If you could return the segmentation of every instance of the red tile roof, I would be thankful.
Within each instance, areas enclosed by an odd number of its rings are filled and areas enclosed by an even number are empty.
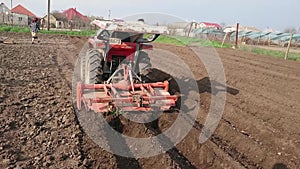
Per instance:
[[[202,22],[199,24],[203,23],[206,27],[213,27],[218,28],[222,28],[219,24],[206,22]]]
[[[37,16],[30,11],[21,5],[20,4],[18,5],[11,10],[12,13],[14,13],[26,15],[31,17],[35,17]]]
[[[77,17],[83,20],[84,21],[88,21],[89,19],[85,16],[76,10],[76,8],[70,8],[68,9],[64,11],[63,10],[63,14],[65,14],[69,21],[70,20],[71,20]]]

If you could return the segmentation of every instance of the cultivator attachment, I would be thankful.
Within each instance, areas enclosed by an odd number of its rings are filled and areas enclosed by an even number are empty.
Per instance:
[[[147,111],[160,110],[162,111],[170,109],[171,106],[175,106],[177,100],[177,96],[173,95],[171,96],[168,90],[169,85],[168,80],[164,82],[131,84],[126,82],[113,84],[82,84],[80,81],[77,86],[77,106],[79,110],[84,106],[87,111],[92,110],[96,112],[104,113],[108,112],[125,111],[140,111],[144,112]]]

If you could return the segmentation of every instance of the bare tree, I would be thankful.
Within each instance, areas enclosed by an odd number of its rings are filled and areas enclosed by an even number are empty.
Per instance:
[[[226,27],[226,23],[225,22],[221,22],[220,25],[222,28]]]
[[[285,28],[283,32],[286,33],[291,33],[296,34],[297,33],[297,29],[293,27],[287,27],[289,28]]]

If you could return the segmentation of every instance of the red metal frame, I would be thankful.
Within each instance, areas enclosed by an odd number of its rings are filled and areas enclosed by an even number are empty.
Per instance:
[[[171,96],[168,91],[169,84],[166,80],[165,82],[147,83],[143,83],[130,85],[124,84],[82,84],[80,81],[77,86],[77,107],[80,111],[82,109],[82,105],[84,105],[86,110],[91,110],[103,113],[111,111],[119,110],[126,111],[141,111],[162,110],[168,110],[171,106],[175,106],[178,96],[174,95]],[[90,93],[95,94],[91,97],[88,97],[86,93]],[[98,94],[101,93],[101,96]]]
[[[111,62],[113,54],[114,55],[119,56],[123,56],[129,61],[133,61],[134,59],[134,55],[136,51],[137,43],[131,42],[122,42],[122,44],[112,44],[110,45],[110,49],[107,55],[108,62]],[[88,41],[89,44],[95,48],[103,48],[105,47],[105,43],[100,41],[101,42],[96,42],[98,41],[97,38],[90,38]],[[138,45],[141,50],[152,50],[153,48],[154,47],[150,44],[144,44],[142,43]]]
[[[120,56],[125,56],[128,61],[133,61],[134,59],[134,55],[137,49],[136,43],[130,42],[122,42],[122,44],[112,44],[110,45],[110,49],[107,55],[108,55],[107,60],[108,58],[108,62],[111,62],[112,58],[113,55]],[[153,49],[153,46],[149,44],[139,44],[139,48],[143,50],[149,50]]]

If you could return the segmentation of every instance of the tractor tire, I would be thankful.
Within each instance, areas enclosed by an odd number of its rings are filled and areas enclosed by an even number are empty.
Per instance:
[[[89,51],[86,56],[85,60],[85,64],[84,79],[85,84],[96,84],[103,83],[103,77],[102,79],[103,71],[102,66],[103,56],[99,51],[95,50],[89,50]]]
[[[142,77],[146,77],[152,67],[152,65],[150,61],[150,59],[147,53],[143,51],[140,51],[139,55],[137,60],[136,73]]]
[[[79,69],[80,69],[79,73],[80,79],[80,81],[84,82],[85,76],[85,62],[86,56],[82,56],[82,58],[81,56],[79,62],[80,66]]]

